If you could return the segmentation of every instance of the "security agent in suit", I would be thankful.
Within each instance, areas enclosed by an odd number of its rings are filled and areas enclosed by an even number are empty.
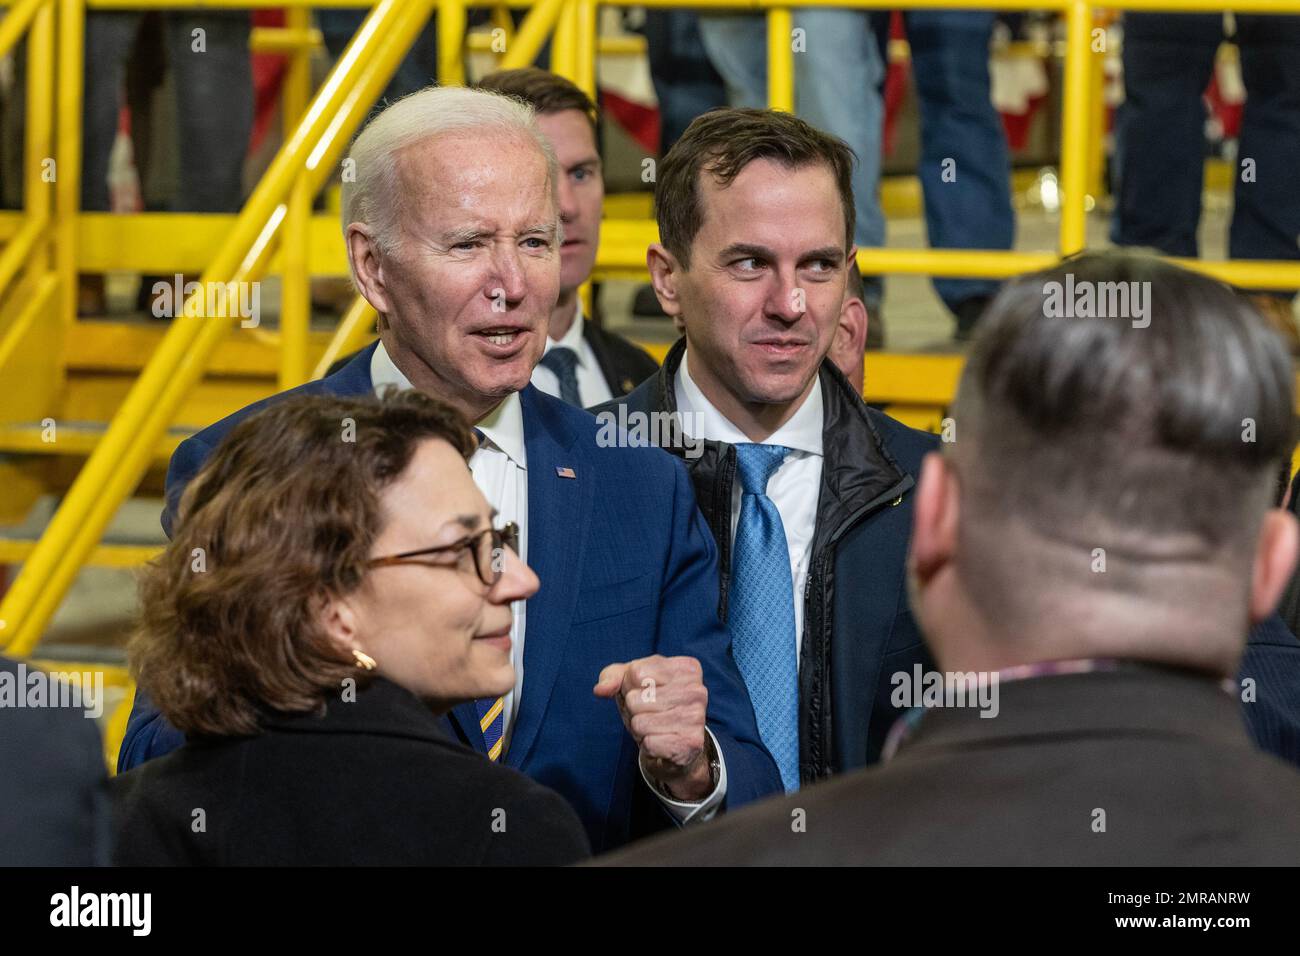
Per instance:
[[[655,203],[661,240],[646,256],[659,301],[686,330],[659,371],[624,399],[595,410],[603,421],[628,425],[678,415],[683,431],[657,430],[664,447],[684,458],[720,554],[719,616],[731,626],[736,657],[750,689],[766,744],[779,762],[786,790],[875,762],[900,709],[890,701],[890,676],[930,661],[906,600],[904,566],[916,480],[922,458],[939,442],[867,406],[828,356],[845,316],[858,347],[858,368],[868,320],[860,299],[846,294],[847,277],[856,272],[850,170],[853,158],[846,145],[788,114],[757,110],[715,110],[696,119],[660,164]]]
[[[110,811],[107,775],[103,761],[102,744],[95,720],[83,707],[66,707],[53,697],[51,678],[33,665],[0,656],[0,682],[10,689],[0,696],[0,769],[0,846],[0,866],[106,866],[110,861]],[[30,704],[33,681],[45,683],[44,703],[38,706]],[[23,695],[24,706],[18,706],[16,695]]]
[[[521,526],[520,551],[543,583],[535,598],[517,603],[513,643],[518,682],[510,695],[455,708],[447,720],[455,737],[558,791],[573,803],[597,852],[663,827],[700,820],[775,791],[777,771],[759,738],[751,703],[731,657],[729,634],[716,618],[716,550],[698,513],[685,469],[655,449],[598,447],[598,425],[591,416],[528,385],[559,285],[560,262],[554,155],[524,106],[497,94],[457,88],[432,88],[392,105],[366,128],[352,148],[358,180],[345,184],[343,207],[350,261],[358,287],[380,314],[380,339],[334,375],[286,393],[359,394],[387,386],[418,388],[459,408],[484,436],[470,469],[502,519]],[[182,442],[170,463],[166,528],[179,494],[217,441],[256,404]],[[139,697],[118,765],[133,766],[176,744],[176,737]],[[389,154],[396,154],[393,184],[379,175]],[[383,199],[405,196],[398,209],[389,210]]]
[[[945,674],[971,674],[997,697],[957,694],[902,721],[885,764],[729,818],[681,840],[651,841],[609,862],[644,864],[774,864],[1293,865],[1300,856],[1300,772],[1253,747],[1243,727],[1233,676],[1243,649],[1243,621],[1258,622],[1270,615],[1297,559],[1295,517],[1271,506],[1274,471],[1292,449],[1293,372],[1285,348],[1257,313],[1227,287],[1164,262],[1111,253],[1083,256],[1013,282],[995,299],[968,359],[953,411],[957,440],[926,460],[917,496],[909,569],[916,613]],[[1149,307],[1144,316],[1066,317],[1049,305],[1069,276],[1075,289],[1103,282],[1147,283]],[[1256,422],[1255,442],[1241,440],[1241,419]]]

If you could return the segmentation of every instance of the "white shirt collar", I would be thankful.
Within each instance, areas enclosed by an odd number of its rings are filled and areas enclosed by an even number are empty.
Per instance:
[[[577,296],[576,308],[574,318],[565,334],[558,340],[553,340],[548,336],[545,345],[544,354],[549,353],[554,347],[568,347],[576,353],[579,364],[586,368],[588,361],[587,350],[583,348],[584,341],[583,334],[584,315],[580,296]]]
[[[678,409],[683,418],[683,427],[689,437],[722,442],[730,444],[747,443],[751,441],[742,431],[714,407],[691,377],[688,369],[689,353],[688,348],[684,353],[674,380]],[[819,375],[814,380],[813,388],[789,420],[763,442],[817,455],[823,455],[823,398]],[[697,423],[703,428],[703,435],[692,434],[692,428]]]
[[[522,409],[519,393],[510,394],[476,425],[484,434],[486,438],[520,468],[526,468],[526,455]],[[377,392],[385,386],[394,386],[402,390],[413,389],[412,383],[392,360],[381,340],[372,355],[371,368],[372,387]]]

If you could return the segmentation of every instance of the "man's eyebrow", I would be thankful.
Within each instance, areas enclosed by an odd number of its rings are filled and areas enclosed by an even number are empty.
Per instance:
[[[844,258],[845,250],[838,246],[827,246],[818,249],[810,250],[801,256],[801,261],[806,261],[812,259],[827,259],[838,263]]]
[[[587,166],[598,166],[602,163],[599,155],[593,154],[587,157],[569,164],[567,169],[571,170]]]
[[[446,231],[442,235],[443,243],[453,245],[463,242],[484,238],[492,235],[492,231],[480,226],[467,226]]]
[[[538,223],[521,230],[520,235],[530,236],[535,235],[542,235],[549,239],[553,239],[557,233],[557,226],[555,222]]]
[[[725,259],[729,259],[735,256],[752,257],[770,260],[775,258],[773,251],[766,247],[760,245],[745,243],[734,243],[721,250],[719,257]]]

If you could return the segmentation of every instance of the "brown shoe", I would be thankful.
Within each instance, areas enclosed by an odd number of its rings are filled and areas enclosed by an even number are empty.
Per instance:
[[[1268,321],[1270,325],[1282,338],[1292,356],[1300,356],[1300,331],[1297,327],[1292,298],[1266,294],[1254,294],[1249,297],[1252,302]]]

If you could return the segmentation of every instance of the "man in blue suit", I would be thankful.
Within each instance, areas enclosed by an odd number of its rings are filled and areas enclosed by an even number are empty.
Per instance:
[[[457,739],[561,792],[577,808],[597,853],[664,826],[698,820],[780,789],[777,769],[761,742],[746,687],[731,657],[729,632],[716,619],[717,556],[682,464],[657,449],[599,447],[596,419],[529,386],[529,377],[544,348],[549,314],[558,293],[561,237],[554,155],[525,105],[495,94],[460,88],[431,88],[392,105],[371,122],[352,146],[341,200],[352,278],[379,314],[380,340],[338,372],[285,394],[361,394],[386,387],[415,388],[452,404],[476,424],[481,443],[469,466],[500,519],[520,525],[519,550],[543,582],[537,596],[513,606],[512,653],[518,679],[513,693],[457,707],[447,719]],[[171,530],[184,488],[222,437],[260,402],[196,434],[177,449],[169,469],[164,527]],[[178,745],[178,735],[138,697],[118,766],[125,769]]]

